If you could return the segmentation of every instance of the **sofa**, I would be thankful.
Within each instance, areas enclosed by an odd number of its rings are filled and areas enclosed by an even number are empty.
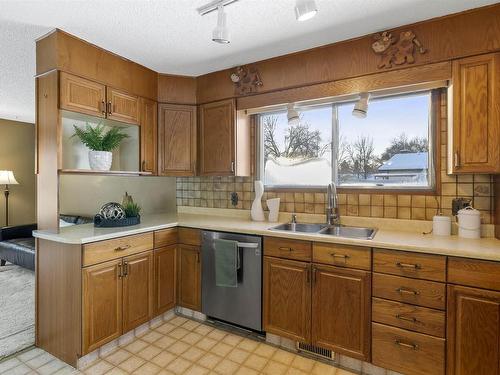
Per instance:
[[[6,262],[9,262],[31,270],[35,270],[35,240],[32,235],[32,231],[37,229],[37,224],[28,224],[25,225],[5,227],[0,229],[0,266],[5,266]],[[61,224],[72,225],[84,224],[93,222],[93,218],[71,215],[60,215]]]

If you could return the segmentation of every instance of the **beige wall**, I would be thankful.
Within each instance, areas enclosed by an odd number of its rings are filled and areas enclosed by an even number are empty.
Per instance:
[[[34,172],[35,156],[35,128],[33,124],[0,119],[0,170],[12,170],[19,185],[10,185],[9,208],[9,225],[16,225],[28,223],[32,223],[36,221],[35,207],[36,187],[36,177]],[[4,186],[0,186],[0,226],[5,226],[5,207]]]
[[[60,190],[59,201],[61,214],[75,214],[83,216],[92,216],[96,214],[102,205],[108,202],[121,202],[126,190],[142,208],[142,214],[176,212],[176,180],[172,177],[130,177],[108,176],[68,175],[62,175],[59,182]]]

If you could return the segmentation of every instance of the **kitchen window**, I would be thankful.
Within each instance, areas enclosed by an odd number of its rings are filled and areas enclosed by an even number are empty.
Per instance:
[[[363,189],[388,189],[431,190],[435,183],[435,175],[433,157],[434,139],[433,108],[432,91],[416,92],[375,98],[370,100],[366,119],[353,116],[355,101],[334,102],[307,106],[298,105],[299,121],[288,124],[287,110],[283,109],[259,114],[260,162],[259,174],[261,179],[268,188],[323,188],[333,180],[339,187]]]

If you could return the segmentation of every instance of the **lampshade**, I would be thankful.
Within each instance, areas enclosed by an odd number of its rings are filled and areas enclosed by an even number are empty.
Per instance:
[[[12,171],[4,170],[0,170],[0,185],[9,185],[18,184],[17,180],[16,180]]]

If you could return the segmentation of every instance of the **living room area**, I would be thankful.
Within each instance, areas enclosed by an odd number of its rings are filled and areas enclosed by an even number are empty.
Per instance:
[[[35,138],[35,127],[33,123],[6,120],[0,119],[0,185],[2,192],[0,199],[0,310],[0,360],[5,357],[31,346],[35,343],[35,241],[31,233],[36,227],[36,213]]]

